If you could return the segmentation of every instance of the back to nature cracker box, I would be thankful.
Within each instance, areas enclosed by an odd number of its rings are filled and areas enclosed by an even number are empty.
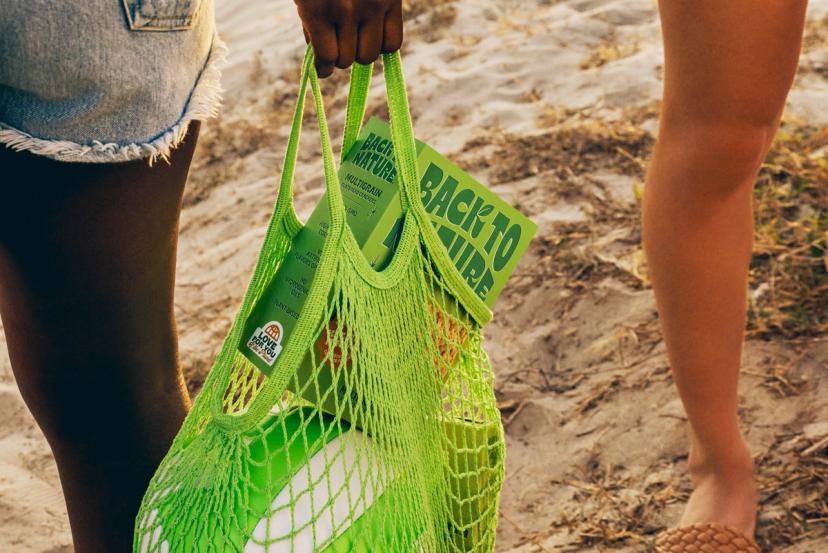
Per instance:
[[[537,226],[517,210],[426,144],[416,141],[417,160],[422,202],[458,270],[473,290],[488,306],[492,306],[535,233]],[[374,269],[382,270],[390,260],[402,227],[403,218],[389,125],[373,116],[367,123],[339,170],[347,221],[364,255]],[[254,307],[245,325],[240,350],[263,374],[270,375],[276,360],[290,337],[301,311],[317,266],[328,224],[328,206],[324,195],[293,242],[293,246]],[[296,379],[291,379],[288,389],[297,392],[293,387],[298,381],[303,398],[331,412],[343,410],[342,417],[351,420],[346,398],[326,392],[335,382],[335,370],[342,366],[337,352],[330,354],[334,368],[317,374],[318,386],[306,385],[313,369],[310,354],[301,364]],[[316,342],[318,358],[325,358],[327,354],[326,333],[337,328],[334,318]]]

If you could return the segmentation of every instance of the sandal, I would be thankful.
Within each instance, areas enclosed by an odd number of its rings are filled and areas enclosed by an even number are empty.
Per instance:
[[[687,526],[667,530],[660,533],[655,541],[655,549],[657,553],[760,553],[760,549],[754,540],[732,527],[713,522],[697,523]]]

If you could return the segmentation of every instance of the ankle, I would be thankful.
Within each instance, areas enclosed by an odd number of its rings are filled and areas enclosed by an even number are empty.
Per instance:
[[[700,445],[691,446],[691,452],[688,465],[694,488],[680,523],[681,527],[701,522],[716,522],[735,528],[752,537],[755,531],[758,493],[754,475],[754,463],[747,444],[742,439],[734,447],[704,448]]]
[[[694,482],[711,477],[719,477],[732,481],[736,480],[753,479],[755,466],[748,444],[741,437],[724,447],[710,447],[696,441],[692,441],[688,461],[688,470]]]

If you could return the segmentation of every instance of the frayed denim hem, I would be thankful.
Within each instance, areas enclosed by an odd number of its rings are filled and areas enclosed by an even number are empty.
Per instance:
[[[179,145],[186,135],[190,121],[208,119],[217,115],[221,102],[222,89],[220,83],[221,68],[225,63],[227,55],[227,47],[216,32],[213,39],[209,55],[204,67],[194,87],[182,116],[172,127],[150,142],[123,145],[93,141],[88,145],[68,141],[41,139],[0,122],[0,145],[4,145],[16,151],[26,151],[58,161],[73,162],[102,163],[123,162],[146,158],[151,166],[158,158],[168,161],[171,150]]]

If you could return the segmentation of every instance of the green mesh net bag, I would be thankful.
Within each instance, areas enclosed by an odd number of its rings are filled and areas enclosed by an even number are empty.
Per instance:
[[[135,553],[200,552],[340,553],[349,552],[488,552],[493,550],[504,459],[503,431],[493,392],[493,374],[482,343],[481,326],[491,318],[490,310],[467,286],[455,268],[427,216],[419,196],[414,139],[398,54],[386,55],[383,60],[396,165],[404,212],[401,236],[388,267],[376,272],[363,256],[347,223],[312,53],[307,51],[277,201],[248,290],[213,368],[173,444],[150,483],[136,520]],[[307,85],[314,95],[322,146],[329,225],[317,268],[297,324],[267,377],[238,351],[245,320],[290,249],[302,226],[293,207],[292,184]],[[372,67],[356,65],[352,71],[342,152],[347,152],[360,132]],[[344,392],[325,410],[304,398],[325,396],[335,390]],[[311,374],[300,379],[296,369],[310,358]],[[322,374],[333,375],[333,385],[320,386]],[[326,348],[314,347],[323,338]]]

